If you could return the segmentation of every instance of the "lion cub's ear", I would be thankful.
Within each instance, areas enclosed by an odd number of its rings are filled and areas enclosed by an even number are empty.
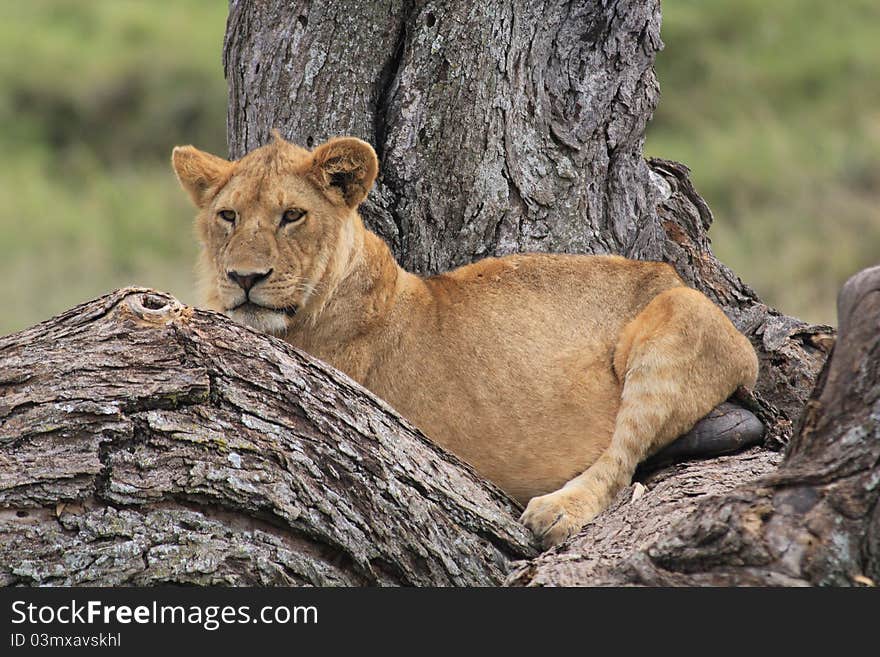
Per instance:
[[[173,149],[172,158],[172,164],[180,184],[188,193],[197,207],[203,207],[209,197],[209,191],[227,175],[232,165],[229,161],[206,152],[199,150],[192,146],[178,146]]]
[[[366,197],[375,180],[378,170],[378,161],[374,150],[368,143],[353,137],[334,138],[315,149],[305,174],[322,189],[329,198],[341,201],[351,208],[356,208]]]

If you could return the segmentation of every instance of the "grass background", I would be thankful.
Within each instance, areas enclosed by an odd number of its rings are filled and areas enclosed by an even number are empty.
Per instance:
[[[662,98],[649,129],[645,153],[678,160],[691,167],[696,188],[712,208],[716,220],[710,232],[714,253],[757,290],[764,300],[790,314],[812,321],[836,324],[836,295],[844,280],[862,268],[880,263],[880,3],[875,0],[664,0],[662,37],[667,47],[656,59]]]
[[[221,0],[31,0],[1,3],[0,12],[0,150],[0,334],[18,330],[115,287],[135,283],[167,290],[192,303],[195,246],[190,227],[192,212],[168,165],[172,145],[191,142],[218,153],[225,153],[225,88],[220,59],[227,7]],[[663,96],[647,136],[646,153],[682,161],[691,167],[696,186],[717,217],[711,232],[715,252],[774,306],[805,319],[833,324],[836,292],[849,275],[880,260],[880,25],[880,4],[874,0],[712,0],[663,0],[665,48],[656,62]]]

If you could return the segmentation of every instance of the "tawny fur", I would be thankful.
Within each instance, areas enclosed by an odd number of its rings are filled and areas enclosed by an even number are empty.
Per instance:
[[[522,519],[547,545],[564,540],[606,507],[620,488],[628,484],[638,463],[685,432],[739,386],[754,386],[758,361],[751,345],[707,297],[687,287],[669,265],[619,257],[527,254],[487,259],[426,280],[400,269],[385,243],[364,227],[356,209],[370,189],[379,168],[371,146],[354,138],[334,139],[311,152],[277,139],[233,163],[186,146],[175,148],[172,165],[199,209],[196,225],[202,248],[199,265],[204,303],[258,329],[275,334],[341,370],[385,400],[426,433],[527,506]],[[265,276],[250,289],[248,305],[244,290],[228,273]],[[281,226],[282,214],[289,209],[306,211],[302,219]],[[224,210],[236,213],[232,223],[217,215]]]

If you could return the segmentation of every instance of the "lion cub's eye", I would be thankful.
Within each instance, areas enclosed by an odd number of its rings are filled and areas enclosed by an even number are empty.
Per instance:
[[[305,210],[297,209],[288,209],[282,215],[280,224],[282,227],[288,225],[300,223],[305,218],[306,212]]]
[[[232,223],[236,220],[236,212],[232,210],[222,210],[217,213],[218,217],[227,222]]]

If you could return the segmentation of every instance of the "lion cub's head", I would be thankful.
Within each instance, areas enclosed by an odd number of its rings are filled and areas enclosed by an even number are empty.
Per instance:
[[[171,160],[178,179],[199,209],[196,225],[202,248],[199,266],[205,304],[259,330],[280,335],[287,331],[296,313],[308,313],[311,307],[321,303],[322,292],[333,288],[348,261],[357,230],[355,209],[364,200],[376,177],[379,163],[370,145],[356,138],[336,138],[309,152],[276,136],[274,142],[255,150],[238,161],[228,161],[189,146],[175,147]]]

